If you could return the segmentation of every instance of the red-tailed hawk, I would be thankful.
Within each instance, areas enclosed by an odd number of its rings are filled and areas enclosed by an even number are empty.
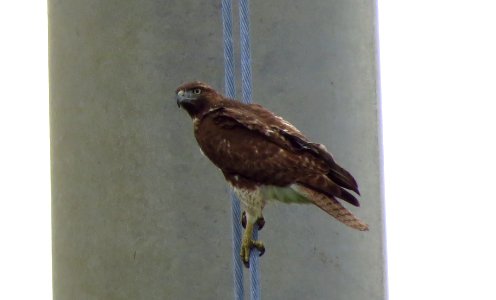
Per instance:
[[[242,240],[241,258],[247,267],[249,263],[249,255],[252,248],[257,248],[262,254],[265,250],[261,241],[252,240],[252,232],[255,224],[263,225],[264,221],[262,211],[268,200],[276,200],[288,203],[313,203],[341,222],[353,228],[363,231],[368,230],[368,226],[356,217],[337,200],[338,198],[358,207],[360,203],[347,189],[359,194],[358,185],[350,173],[336,163],[332,156],[323,145],[311,142],[296,128],[288,122],[257,104],[247,104],[226,98],[205,83],[199,82],[192,82],[181,85],[176,91],[176,99],[178,106],[183,108],[189,114],[193,121],[195,137],[203,153],[220,169],[242,203],[245,229]]]

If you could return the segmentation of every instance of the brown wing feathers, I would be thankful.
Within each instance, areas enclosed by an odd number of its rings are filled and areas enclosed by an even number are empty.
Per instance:
[[[236,104],[233,100],[225,104],[230,106],[219,109],[215,109],[215,118],[216,122],[223,123],[223,127],[231,127],[237,124],[251,130],[254,130],[262,134],[272,142],[286,149],[296,153],[303,154],[307,153],[311,155],[316,162],[318,170],[302,177],[299,181],[302,184],[318,191],[330,197],[337,197],[355,206],[359,206],[359,201],[350,193],[344,189],[349,189],[359,194],[357,183],[351,174],[337,164],[334,160],[331,154],[327,151],[323,145],[309,142],[299,131],[290,124],[258,105],[243,106],[243,108],[250,108],[242,110],[232,106]]]
[[[305,186],[309,187],[322,193],[330,197],[336,197],[341,199],[355,206],[359,207],[359,201],[350,193],[341,187],[329,178],[327,176],[323,175],[316,174],[316,175],[309,176],[299,181],[299,183]]]
[[[281,129],[281,134],[287,139],[300,151],[305,151],[320,159],[324,160],[328,164],[329,169],[326,175],[331,181],[332,184],[325,185],[333,187],[326,190],[330,192],[322,191],[327,194],[338,197],[356,206],[360,206],[357,199],[346,191],[340,188],[340,193],[336,194],[332,194],[335,183],[342,187],[353,191],[360,195],[356,181],[351,174],[335,162],[331,154],[327,151],[323,145],[309,142],[300,137],[291,134]]]
[[[324,146],[319,144],[313,144],[317,150],[320,157],[321,157],[327,162],[330,167],[330,169],[327,175],[328,177],[341,186],[347,189],[351,190],[360,195],[359,189],[355,179],[350,173],[340,166],[335,162],[331,154],[327,152]]]

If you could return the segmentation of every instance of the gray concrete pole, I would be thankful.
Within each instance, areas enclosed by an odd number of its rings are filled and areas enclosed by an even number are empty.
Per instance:
[[[221,90],[223,74],[222,32],[219,1],[49,0],[50,89],[53,215],[53,274],[55,299],[232,299],[230,204],[222,176],[200,152],[192,135],[192,124],[187,115],[175,106],[173,91],[183,81],[202,80]],[[251,2],[254,100],[288,119],[315,141],[327,145],[341,164],[352,172],[360,183],[362,208],[352,210],[370,224],[371,231],[362,233],[342,225],[314,206],[271,204],[265,210],[266,226],[260,234],[268,249],[261,261],[263,299],[385,299],[385,277],[377,67],[375,30],[376,26],[374,1],[324,0],[310,2],[274,0],[269,2],[255,1]]]

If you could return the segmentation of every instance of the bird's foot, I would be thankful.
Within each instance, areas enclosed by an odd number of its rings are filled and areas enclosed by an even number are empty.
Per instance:
[[[265,247],[261,241],[254,240],[250,238],[246,239],[244,237],[242,243],[241,247],[241,251],[240,255],[243,262],[246,267],[249,268],[249,265],[250,253],[253,248],[256,248],[259,252],[259,256],[263,255],[265,251]]]
[[[258,230],[260,230],[264,227],[265,223],[265,220],[262,215],[262,217],[258,218],[256,222],[257,226],[258,226]],[[241,221],[242,227],[246,229],[246,221],[247,223],[246,217],[246,213],[244,210],[242,213]]]

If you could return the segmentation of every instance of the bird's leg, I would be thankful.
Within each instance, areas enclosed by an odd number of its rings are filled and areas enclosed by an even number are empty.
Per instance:
[[[253,230],[255,223],[257,223],[260,218],[256,219],[248,214],[245,214],[246,218],[246,228],[242,238],[241,251],[240,255],[243,262],[248,269],[249,267],[249,263],[250,253],[252,248],[256,248],[260,252],[259,256],[263,255],[265,251],[265,247],[261,241],[253,240],[252,238]]]
[[[256,223],[258,226],[258,230],[260,230],[264,227],[265,223],[265,220],[263,216],[262,216],[257,219]],[[244,211],[243,210],[241,219],[241,223],[244,229],[245,227],[246,229],[246,212]]]

